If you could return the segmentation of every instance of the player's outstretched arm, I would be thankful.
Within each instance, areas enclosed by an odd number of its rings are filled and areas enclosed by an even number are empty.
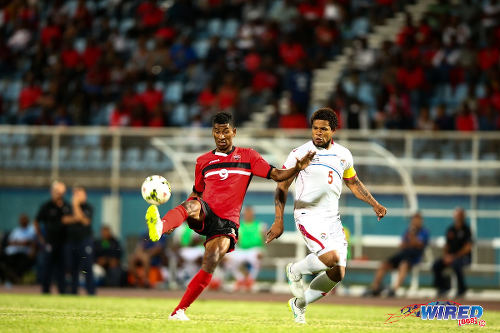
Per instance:
[[[353,178],[345,179],[345,183],[356,197],[357,198],[367,203],[373,207],[373,209],[379,220],[385,216],[387,212],[387,209],[376,201],[369,191],[357,176],[356,174]]]
[[[270,178],[277,182],[281,182],[287,180],[296,176],[300,171],[305,169],[309,165],[316,153],[317,152],[309,152],[299,160],[298,158],[294,168],[286,169],[279,169],[273,168],[270,174]]]
[[[271,242],[272,240],[280,237],[283,232],[284,228],[284,223],[283,218],[285,205],[287,200],[288,189],[293,181],[293,177],[289,179],[278,183],[275,192],[275,218],[274,222],[267,232],[266,235],[266,244]]]

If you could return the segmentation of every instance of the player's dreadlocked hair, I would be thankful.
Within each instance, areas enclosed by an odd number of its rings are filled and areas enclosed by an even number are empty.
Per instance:
[[[315,119],[316,120],[325,120],[329,122],[329,125],[333,131],[336,129],[338,125],[338,121],[336,113],[330,108],[326,107],[322,107],[315,111],[311,118],[311,126]]]
[[[219,124],[229,124],[230,126],[234,126],[232,114],[225,112],[220,112],[216,114],[215,114],[212,119],[212,125]]]

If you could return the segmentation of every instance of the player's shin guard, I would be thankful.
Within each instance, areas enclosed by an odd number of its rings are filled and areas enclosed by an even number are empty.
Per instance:
[[[327,270],[329,268],[313,253],[311,253],[303,259],[297,262],[292,265],[291,269],[293,273],[308,274],[313,274]]]
[[[337,284],[337,282],[331,280],[326,273],[327,272],[323,272],[313,279],[310,284],[308,289],[304,293],[305,298],[304,302],[304,306],[314,302],[323,297],[327,295]],[[298,304],[296,305],[300,306],[303,304]]]
[[[188,218],[188,214],[185,208],[181,205],[180,205],[176,207],[167,212],[167,214],[162,218],[163,226],[163,230],[162,232],[164,233],[170,230],[179,226]]]
[[[212,275],[201,268],[197,274],[196,274],[188,285],[186,290],[179,304],[172,313],[172,315],[176,313],[178,309],[185,309],[189,307],[197,298],[208,285],[211,281]]]

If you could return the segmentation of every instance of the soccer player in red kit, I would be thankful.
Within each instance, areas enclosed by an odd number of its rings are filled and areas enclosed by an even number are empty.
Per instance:
[[[202,155],[197,159],[195,173],[195,182],[192,193],[186,201],[171,210],[161,219],[156,206],[151,205],[145,215],[151,241],[158,241],[163,233],[170,233],[186,220],[189,227],[201,235],[206,236],[205,249],[201,268],[189,284],[178,306],[174,310],[168,318],[174,320],[190,320],[184,312],[201,293],[209,283],[216,267],[227,252],[233,251],[238,237],[239,217],[241,208],[248,186],[253,175],[274,180],[280,182],[294,177],[302,170],[308,166],[315,154],[314,152],[309,153],[295,163],[295,167],[288,169],[276,169],[264,160],[260,154],[249,148],[234,147],[232,141],[237,132],[233,124],[232,116],[228,113],[220,112],[214,116],[212,132],[215,141],[216,149]]]

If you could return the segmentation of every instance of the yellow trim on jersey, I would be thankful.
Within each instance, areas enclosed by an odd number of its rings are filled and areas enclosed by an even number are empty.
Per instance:
[[[343,176],[344,179],[348,179],[353,177],[356,176],[356,172],[354,168],[355,167],[350,167],[350,168],[344,171]]]

